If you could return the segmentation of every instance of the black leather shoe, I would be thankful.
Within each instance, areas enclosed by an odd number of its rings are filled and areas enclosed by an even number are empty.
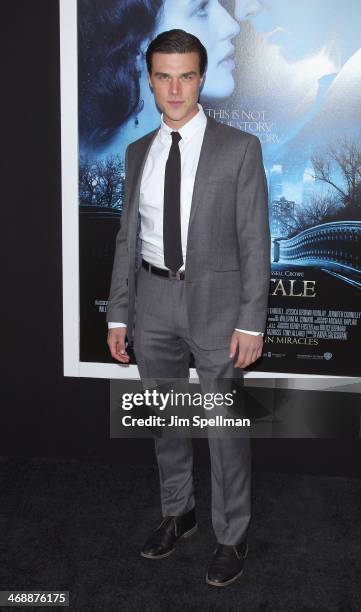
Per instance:
[[[198,526],[196,519],[195,510],[194,508],[185,514],[180,516],[166,516],[157,528],[153,530],[146,542],[141,552],[142,556],[149,559],[160,559],[168,556],[175,550],[175,546],[178,540],[189,537],[196,531]]]
[[[217,544],[206,578],[207,584],[214,586],[225,586],[233,582],[239,578],[243,572],[244,566],[244,562],[248,552],[248,547],[247,542],[245,539],[241,544],[232,546],[230,545]]]

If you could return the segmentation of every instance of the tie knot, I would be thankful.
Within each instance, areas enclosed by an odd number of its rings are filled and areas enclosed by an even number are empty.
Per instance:
[[[181,137],[180,133],[176,131],[172,131],[171,134],[172,140],[172,144],[178,144],[182,137]]]

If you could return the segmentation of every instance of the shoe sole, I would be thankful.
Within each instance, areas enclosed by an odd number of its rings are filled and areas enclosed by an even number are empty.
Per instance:
[[[152,555],[145,553],[144,554],[141,550],[141,556],[148,559],[154,559],[156,560],[165,558],[169,556],[176,550],[176,545],[175,547],[166,553],[165,553],[161,555]],[[181,539],[185,539],[191,536],[196,532],[198,528],[198,524],[196,524],[193,528],[183,534],[182,535],[178,540],[178,543]]]
[[[207,584],[212,586],[221,587],[226,586],[236,581],[243,574],[244,568],[242,568],[242,570],[236,575],[227,581],[221,583],[219,582],[212,581],[208,579],[208,574],[206,577],[206,582]],[[248,552],[248,544],[247,546],[244,557],[242,558],[245,560],[247,556]]]

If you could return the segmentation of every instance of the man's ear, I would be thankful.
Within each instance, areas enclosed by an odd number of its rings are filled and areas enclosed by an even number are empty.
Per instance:
[[[151,81],[151,77],[148,71],[147,73],[147,77],[149,86],[152,91],[153,91],[153,89]]]
[[[200,77],[200,82],[199,91],[201,91],[203,87],[205,80],[206,73],[202,73],[204,74]]]

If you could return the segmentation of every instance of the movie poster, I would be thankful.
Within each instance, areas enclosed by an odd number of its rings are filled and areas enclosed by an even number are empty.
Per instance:
[[[336,1],[310,0],[290,3],[286,0],[251,1],[237,0],[233,2],[174,0],[123,2],[119,0],[78,0],[79,240],[80,310],[80,361],[100,363],[112,363],[107,345],[105,317],[114,251],[114,242],[121,218],[124,187],[124,155],[127,145],[158,126],[160,118],[148,85],[144,53],[150,40],[161,31],[177,27],[196,34],[207,48],[209,60],[207,74],[200,101],[206,113],[217,120],[254,134],[261,140],[269,193],[272,274],[268,318],[263,357],[252,369],[257,371],[352,376],[360,375],[361,311],[361,55],[359,32],[361,5],[355,0]]]

